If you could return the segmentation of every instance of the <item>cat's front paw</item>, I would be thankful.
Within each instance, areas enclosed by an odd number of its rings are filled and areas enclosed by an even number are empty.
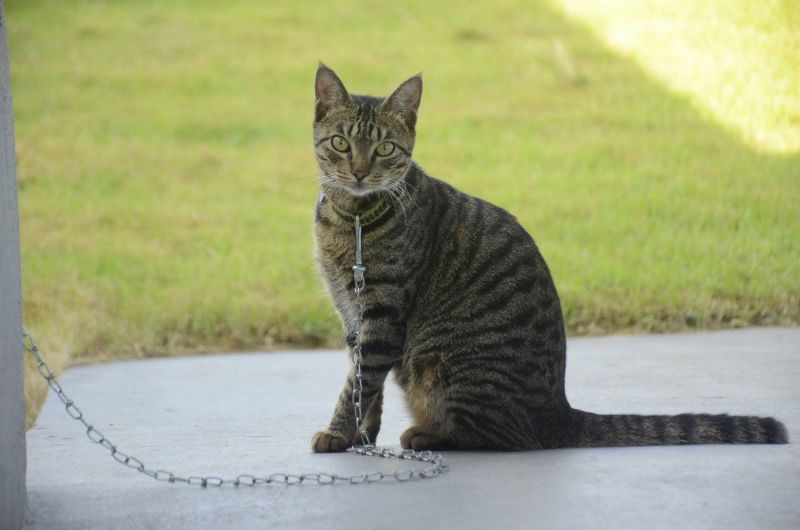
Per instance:
[[[314,435],[311,442],[311,447],[313,451],[318,453],[329,452],[341,452],[346,450],[351,444],[349,439],[342,434],[333,432],[327,430],[323,430]]]

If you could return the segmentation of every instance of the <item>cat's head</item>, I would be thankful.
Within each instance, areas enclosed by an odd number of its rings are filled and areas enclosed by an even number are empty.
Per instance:
[[[320,170],[320,178],[323,191],[343,192],[353,196],[362,196],[397,187],[402,180],[410,164],[415,137],[415,126],[422,93],[422,79],[418,74],[404,82],[387,98],[354,95],[350,95],[339,77],[329,68],[321,64],[316,72],[315,87],[316,104],[313,127],[316,156]]]

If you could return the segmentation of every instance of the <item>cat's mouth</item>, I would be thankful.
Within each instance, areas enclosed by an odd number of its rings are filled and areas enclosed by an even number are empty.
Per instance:
[[[361,197],[378,191],[377,189],[371,186],[365,185],[363,181],[357,181],[357,182],[345,184],[345,188],[350,194],[354,196]]]

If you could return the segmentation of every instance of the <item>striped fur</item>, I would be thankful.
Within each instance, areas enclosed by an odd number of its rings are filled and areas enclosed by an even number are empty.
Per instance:
[[[318,263],[352,347],[354,307],[352,270],[354,247],[353,223],[333,210],[332,202],[348,212],[366,211],[382,194],[394,204],[391,212],[364,229],[364,261],[367,266],[363,331],[364,384],[363,399],[368,405],[365,422],[374,439],[380,428],[383,383],[391,371],[402,389],[415,423],[401,436],[402,447],[418,449],[436,448],[518,450],[541,448],[710,443],[785,443],[788,437],[782,424],[771,418],[699,414],[668,416],[600,415],[571,409],[564,390],[566,341],[562,312],[551,274],[533,240],[510,213],[427,175],[411,158],[422,83],[419,77],[410,78],[388,99],[349,95],[335,73],[321,65],[317,74],[314,137],[323,197],[317,205],[314,233]],[[353,378],[352,370],[343,388],[328,428],[316,434],[311,443],[315,451],[339,451],[356,442],[351,397]],[[390,157],[376,156],[374,149],[385,140],[396,145]],[[330,140],[338,134],[348,142],[349,152],[336,150]],[[363,179],[353,177],[357,168]]]

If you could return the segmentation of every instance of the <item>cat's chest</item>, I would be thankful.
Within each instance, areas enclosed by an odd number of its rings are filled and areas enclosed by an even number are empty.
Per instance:
[[[326,230],[322,229],[316,231],[316,243],[317,257],[323,273],[327,279],[339,283],[352,284],[353,276],[353,267],[356,263],[356,238],[354,229],[353,234],[349,234],[342,230]],[[367,269],[367,274],[380,272],[385,273],[399,265],[397,253],[390,250],[386,242],[370,234],[363,234],[361,244],[361,261]]]
[[[342,230],[325,230],[325,227],[318,227],[315,233],[317,259],[320,271],[327,285],[335,305],[348,328],[356,317],[357,308],[354,290],[355,285],[353,267],[356,262],[355,230],[351,236]],[[385,283],[386,279],[396,275],[396,259],[381,243],[380,239],[369,233],[364,233],[362,241],[362,261],[366,271],[364,276],[366,286],[361,296],[362,306],[368,307],[378,303],[383,298],[389,295],[386,291],[389,286]]]
[[[361,255],[363,264],[366,268],[365,283],[370,294],[378,295],[384,287],[393,287],[408,271],[408,261],[411,249],[405,248],[403,239],[391,230],[386,230],[382,228],[374,231],[366,230],[362,233]],[[336,295],[352,291],[354,286],[353,275],[353,267],[356,262],[356,239],[355,230],[351,231],[338,227],[317,226],[315,230],[315,240],[318,263],[323,276]]]

